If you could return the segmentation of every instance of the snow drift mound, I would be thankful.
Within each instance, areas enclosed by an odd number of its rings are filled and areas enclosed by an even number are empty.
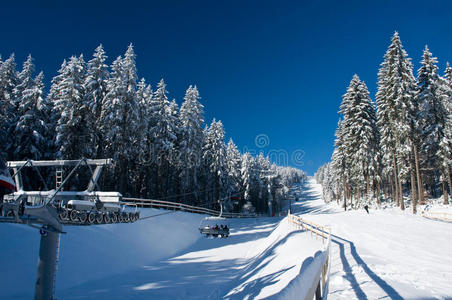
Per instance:
[[[293,227],[289,223],[287,218],[283,218],[279,223],[273,231],[255,247],[250,250],[247,254],[247,258],[256,257],[263,254],[279,241],[286,237],[289,233],[293,231]]]
[[[283,300],[286,295],[285,290],[290,285],[291,293],[299,291],[299,286],[294,288],[289,284],[301,274],[301,267],[306,258],[312,256],[324,247],[322,241],[314,239],[304,231],[298,230],[284,218],[272,232],[272,233],[262,240],[246,254],[249,263],[244,269],[241,276],[236,279],[235,286],[226,294],[225,298],[242,299],[247,298],[251,296],[259,299],[269,297]]]

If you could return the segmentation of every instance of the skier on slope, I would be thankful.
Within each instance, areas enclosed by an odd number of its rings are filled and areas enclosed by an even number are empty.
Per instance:
[[[369,213],[368,207],[367,203],[364,207],[364,208],[369,215]]]

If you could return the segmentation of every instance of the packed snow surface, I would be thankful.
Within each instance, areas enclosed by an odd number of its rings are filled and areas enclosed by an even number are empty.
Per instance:
[[[314,240],[305,232],[296,229],[283,217],[230,220],[230,238],[207,239],[199,234],[198,227],[204,216],[180,212],[163,214],[160,210],[146,209],[142,214],[157,217],[144,219],[133,224],[116,224],[86,227],[64,227],[68,234],[62,235],[56,294],[57,298],[66,299],[216,299],[224,297],[234,299],[276,297],[299,273],[303,261],[324,246],[320,240]],[[2,244],[1,268],[0,275],[7,280],[1,280],[1,294],[9,299],[29,299],[33,296],[39,240],[39,234],[36,229],[18,225],[1,224],[0,233],[8,243]]]
[[[331,226],[333,234],[332,241],[332,260],[329,299],[452,299],[452,223],[429,220],[420,215],[414,215],[408,210],[402,212],[399,208],[371,209],[368,215],[364,209],[344,212],[336,203],[325,205],[321,198],[321,186],[310,180],[303,191],[303,201],[296,205],[296,209],[302,217],[308,220]]]
[[[161,210],[147,209],[141,213],[145,216],[156,216],[130,224],[117,224],[87,227],[64,227],[68,234],[62,235],[56,294],[59,299],[260,299],[295,299],[305,288],[302,278],[308,269],[301,271],[301,265],[316,268],[316,263],[306,264],[316,252],[324,248],[325,244],[290,225],[285,217],[230,220],[231,236],[225,239],[208,239],[199,235],[198,226],[205,216],[180,212],[166,212]],[[430,220],[395,208],[371,209],[369,215],[363,210],[344,212],[337,203],[325,204],[321,199],[321,186],[310,180],[295,192],[301,194],[301,200],[292,203],[292,211],[303,218],[322,224],[331,226],[333,232],[329,299],[452,299],[452,223]],[[21,225],[0,224],[1,244],[0,267],[0,290],[2,299],[29,299],[33,296],[40,236],[36,229]]]

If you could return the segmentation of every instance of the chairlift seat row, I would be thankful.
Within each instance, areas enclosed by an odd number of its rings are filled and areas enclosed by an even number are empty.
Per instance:
[[[219,237],[226,238],[229,236],[229,229],[227,228],[220,228],[218,229],[210,227],[204,227],[206,228],[201,228],[199,229],[201,234],[205,235],[207,237],[211,236],[216,237],[221,236]]]
[[[96,202],[94,202],[83,200],[69,200],[67,203],[67,207],[68,209],[81,210],[79,211],[87,210],[89,211],[94,210],[114,212],[119,212],[121,208],[118,204],[112,203],[106,203],[102,201],[99,203],[102,203],[102,208],[100,209],[96,207]]]
[[[58,215],[61,223],[69,225],[86,225],[99,224],[120,223],[136,222],[140,217],[139,212],[104,212],[96,211],[95,209],[91,210],[70,210],[62,209]]]
[[[211,236],[216,237],[220,236],[221,237],[225,238],[229,236],[229,222],[226,218],[220,217],[205,217],[201,222],[199,226],[199,230],[201,234],[206,236],[207,237]]]

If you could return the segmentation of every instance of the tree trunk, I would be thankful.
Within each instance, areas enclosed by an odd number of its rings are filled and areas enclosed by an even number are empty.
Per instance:
[[[372,187],[371,185],[372,193],[372,199],[376,199],[377,195],[376,194],[377,185],[377,181],[374,177],[372,180]]]
[[[415,175],[415,164],[413,160],[414,159],[410,159],[410,167],[411,181],[410,186],[411,184],[411,190],[412,206],[413,214],[416,214],[417,208],[416,209],[417,203],[417,195]]]
[[[339,198],[341,197],[340,188],[340,182],[338,179],[337,184],[336,200],[337,204],[339,204]]]
[[[393,163],[394,175],[395,193],[396,203],[397,201],[397,206],[399,206],[399,186],[398,181],[399,183],[398,176],[398,171],[396,160],[395,154],[393,151]]]
[[[400,175],[400,169],[394,153],[394,161],[397,175],[395,176],[396,180],[396,184],[398,192],[397,205],[399,207],[403,210],[405,209],[403,198],[403,189],[401,180]]]
[[[347,210],[347,203],[346,205],[347,197],[347,187],[345,179],[345,176],[343,176],[343,180],[344,196],[343,206],[345,211]]]
[[[447,178],[448,182],[449,190],[449,195],[452,195],[452,185],[450,171],[449,166],[447,166],[446,169]]]
[[[369,172],[368,168],[367,167],[366,182],[366,196],[367,200],[371,200],[369,199],[370,193],[370,187]]]
[[[119,190],[123,195],[126,194],[125,187],[126,177],[127,179],[128,174],[126,169],[126,165],[125,158],[120,157],[119,168]]]
[[[448,198],[448,194],[446,186],[447,186],[446,181],[446,173],[443,168],[442,175],[442,185],[443,197],[444,201],[443,204],[448,205],[449,203]]]
[[[351,210],[353,208],[354,200],[356,201],[356,199],[354,199],[354,194],[351,190],[350,192],[350,206]]]
[[[390,177],[389,179],[391,190],[392,202],[393,200],[393,203],[396,198],[395,189],[394,182]]]
[[[166,178],[164,179],[165,183],[165,198],[167,198],[169,196],[170,192],[170,185],[171,175],[169,163],[168,159],[166,156],[165,169],[165,176]],[[175,200],[171,200],[177,202],[177,198],[172,198]]]
[[[395,189],[392,178],[392,174],[387,176],[387,183],[389,183],[385,186],[387,186],[387,194],[390,195],[391,195],[391,199],[395,199]]]
[[[378,180],[377,179],[376,185],[377,195],[376,193],[377,200],[377,202],[376,200],[378,206],[380,206],[381,202],[380,196],[381,197],[380,185],[380,181]]]
[[[405,210],[405,206],[403,196],[403,190],[402,183],[399,175],[399,183],[398,181],[399,187],[399,198],[400,196],[399,202],[401,210]]]
[[[424,192],[423,188],[422,179],[420,172],[419,155],[416,143],[413,143],[413,149],[415,160],[417,182],[418,192],[419,197],[418,198],[419,202],[422,203],[424,202]]]

